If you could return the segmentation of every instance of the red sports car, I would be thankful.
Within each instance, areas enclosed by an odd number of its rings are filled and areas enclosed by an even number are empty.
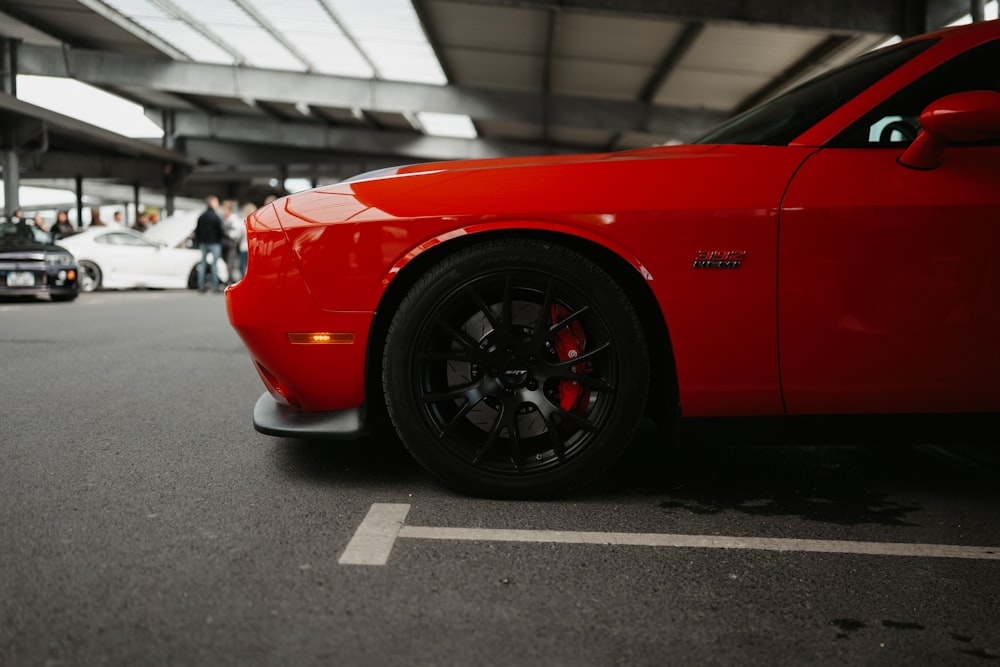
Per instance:
[[[248,217],[249,266],[246,277],[226,291],[229,315],[267,389],[253,410],[256,430],[279,437],[358,437],[387,416],[415,459],[463,493],[507,497],[541,496],[575,488],[599,476],[621,454],[644,416],[675,426],[683,419],[712,417],[781,418],[863,415],[917,420],[997,416],[1000,401],[1000,21],[988,21],[925,35],[880,49],[739,116],[692,144],[601,154],[443,162],[387,169],[281,199]]]

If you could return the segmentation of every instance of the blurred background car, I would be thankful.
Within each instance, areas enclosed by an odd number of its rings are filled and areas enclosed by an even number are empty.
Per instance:
[[[59,241],[60,246],[70,251],[77,258],[82,292],[90,292],[100,289],[173,289],[194,288],[197,283],[197,271],[201,258],[201,251],[194,249],[173,247],[163,242],[149,239],[137,231],[117,226],[92,227]],[[228,274],[224,262],[216,261],[220,283],[228,282]]]
[[[46,234],[36,235],[34,227],[26,223],[5,221],[0,223],[0,297],[21,296],[46,296],[53,301],[70,301],[76,298],[80,292],[77,265],[71,252],[45,241]]]

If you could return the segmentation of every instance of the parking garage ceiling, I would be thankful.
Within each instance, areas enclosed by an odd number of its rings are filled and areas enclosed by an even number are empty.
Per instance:
[[[255,180],[294,177],[329,183],[369,169],[405,163],[460,158],[614,150],[691,140],[725,118],[891,39],[936,28],[983,7],[977,0],[818,0],[791,3],[781,0],[413,0],[416,17],[447,82],[399,81],[373,67],[368,76],[346,76],[297,47],[304,33],[294,22],[269,20],[269,11],[278,5],[294,19],[297,4],[321,9],[336,21],[339,0],[200,0],[0,0],[0,40],[4,40],[8,72],[73,78],[135,101],[166,132],[160,146],[143,155],[132,142],[111,142],[99,131],[91,134],[0,93],[0,119],[20,133],[4,140],[31,157],[20,162],[22,182],[80,175],[164,185],[164,167],[178,195],[199,196],[209,192],[239,197]],[[153,11],[213,39],[231,58],[199,59],[138,18]],[[475,138],[432,136],[419,121],[420,112],[468,115],[475,129]],[[227,29],[223,9],[242,12],[240,18],[285,50],[268,58],[250,58],[262,40],[241,42],[238,31]],[[336,25],[369,63],[378,63],[377,53],[342,21]],[[137,169],[136,159],[154,163],[155,169]],[[367,0],[367,8],[378,7],[380,0]]]

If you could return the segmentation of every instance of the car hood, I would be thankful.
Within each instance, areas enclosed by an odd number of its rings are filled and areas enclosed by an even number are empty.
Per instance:
[[[43,258],[46,252],[67,252],[66,250],[55,245],[51,244],[43,244],[30,241],[10,240],[0,240],[0,257],[7,259],[39,259]]]
[[[716,145],[696,145],[687,144],[674,146],[659,146],[623,151],[587,154],[573,154],[550,156],[527,156],[496,158],[485,158],[432,162],[404,165],[366,172],[347,179],[340,183],[355,183],[361,181],[405,175],[451,171],[493,169],[519,167],[537,167],[541,166],[652,157],[686,156],[708,152],[717,148]]]
[[[149,226],[143,234],[150,241],[161,243],[172,248],[183,248],[188,247],[187,242],[194,232],[198,218],[202,211],[184,211],[165,218]]]

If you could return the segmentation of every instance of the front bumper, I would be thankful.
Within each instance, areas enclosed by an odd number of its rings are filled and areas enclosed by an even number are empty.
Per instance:
[[[38,265],[26,266],[22,264],[0,261],[0,296],[36,296],[47,295],[59,297],[71,297],[79,294],[80,289],[75,266],[55,268]],[[15,273],[32,275],[33,279],[30,285],[8,285],[8,276]]]

